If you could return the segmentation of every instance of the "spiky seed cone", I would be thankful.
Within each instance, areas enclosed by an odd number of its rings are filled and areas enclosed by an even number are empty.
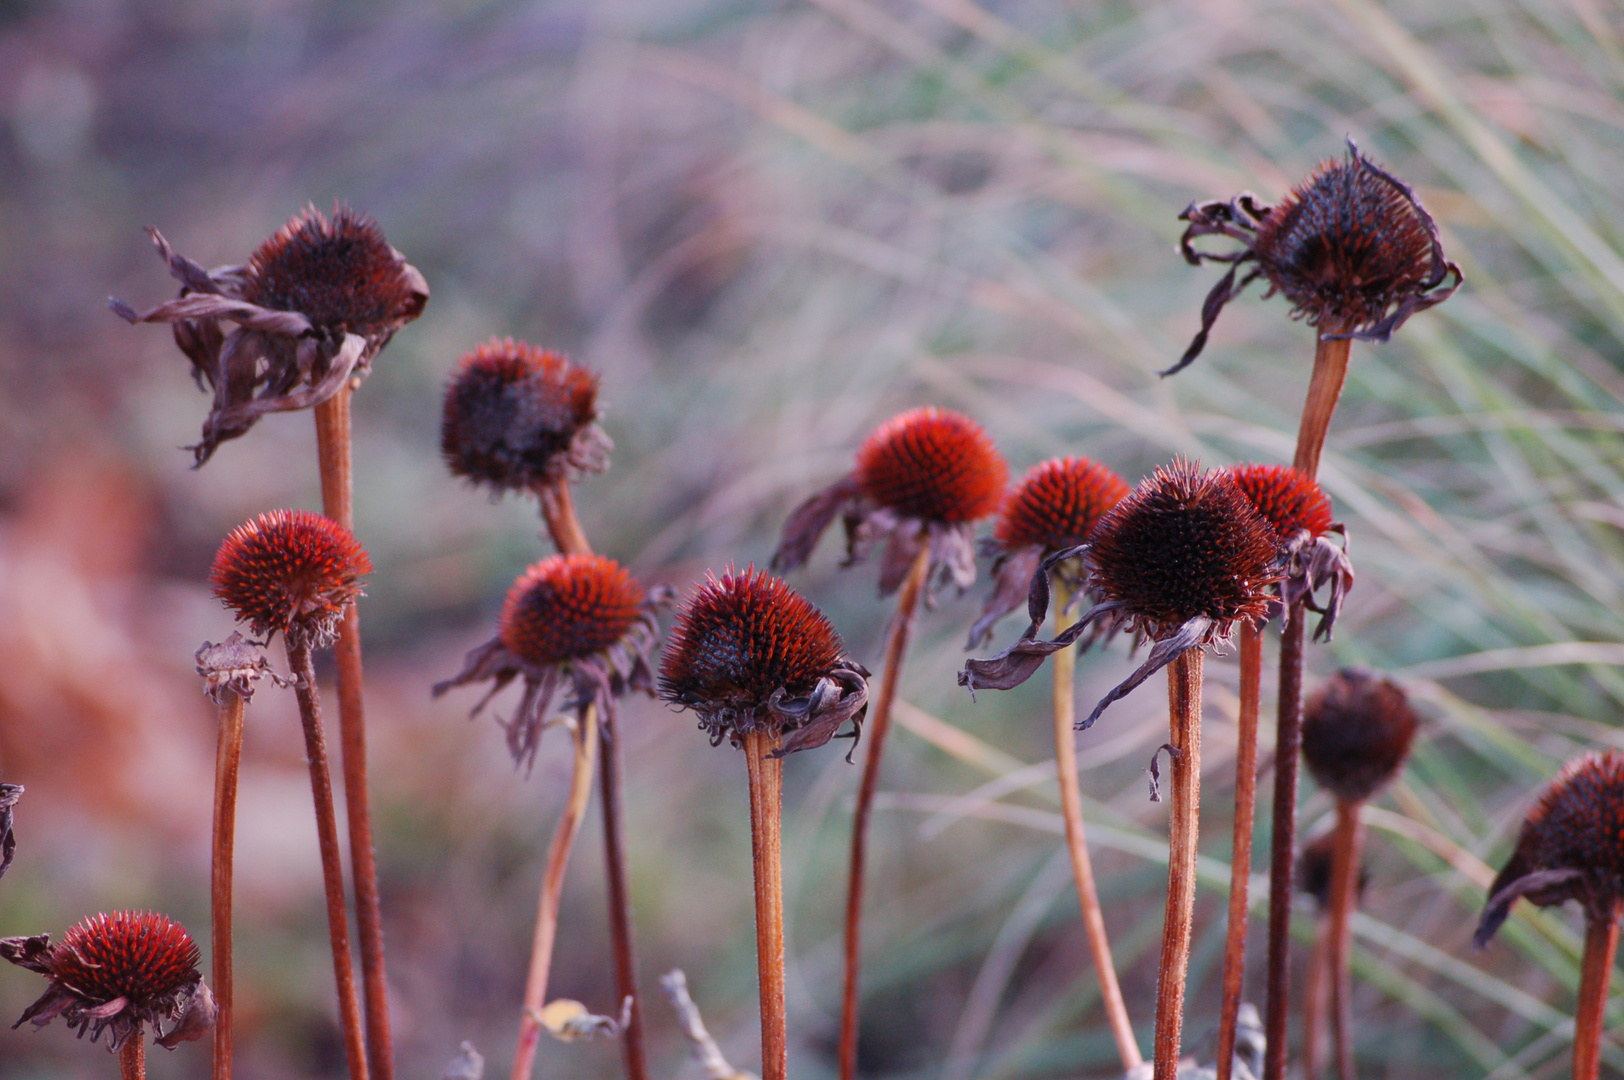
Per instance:
[[[598,375],[557,354],[517,340],[494,338],[463,357],[446,392],[442,414],[441,447],[446,466],[453,474],[500,489],[521,489],[555,477],[564,464],[584,464],[568,459],[577,434],[597,420]]]
[[[1354,669],[1343,669],[1329,678],[1305,704],[1301,745],[1305,762],[1316,781],[1343,802],[1364,802],[1391,780],[1402,766],[1420,723],[1403,690],[1393,681]]]
[[[196,983],[201,976],[197,968],[201,958],[199,947],[181,925],[160,914],[148,911],[121,911],[90,916],[66,931],[61,942],[51,950],[56,982],[89,1002],[106,1003],[122,996],[137,1010],[147,1009]]]
[[[369,336],[389,330],[419,315],[425,301],[404,259],[387,243],[379,226],[369,217],[340,204],[330,218],[309,206],[256,249],[244,271],[242,298],[262,307],[302,313],[317,327]]]
[[[1231,468],[1228,473],[1258,512],[1274,529],[1281,541],[1285,541],[1300,531],[1304,531],[1316,539],[1328,530],[1334,522],[1331,501],[1315,480],[1286,465],[1250,464]]]
[[[1008,478],[1008,467],[989,436],[976,422],[957,412],[924,407],[894,416],[871,433],[857,453],[856,477],[863,496],[903,517],[948,524],[966,524],[996,512]]]
[[[258,635],[276,632],[308,636],[315,644],[330,641],[341,613],[361,594],[360,577],[373,569],[367,555],[349,531],[326,517],[303,510],[274,510],[232,530],[218,551],[210,575],[215,595]]]
[[[620,641],[636,622],[643,609],[644,591],[627,571],[612,559],[596,555],[553,555],[532,565],[517,579],[507,595],[499,623],[499,635],[504,646],[528,664],[541,668],[602,651]]]
[[[1032,468],[1005,500],[993,533],[998,546],[1005,551],[1033,545],[1052,552],[1084,543],[1099,518],[1129,494],[1129,485],[1110,469],[1083,456],[1048,460]]]

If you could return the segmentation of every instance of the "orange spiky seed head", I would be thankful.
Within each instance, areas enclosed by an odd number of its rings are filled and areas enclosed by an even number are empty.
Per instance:
[[[630,574],[614,560],[593,553],[549,556],[532,565],[516,580],[507,595],[499,622],[499,636],[504,646],[526,663],[539,668],[599,652],[622,640],[643,613],[644,591]]]
[[[1083,456],[1048,460],[1032,468],[1007,497],[995,526],[994,537],[1002,551],[1034,545],[1051,552],[1082,544],[1100,518],[1130,492],[1128,485],[1112,470]]]
[[[361,594],[361,576],[372,570],[368,556],[349,531],[326,517],[303,510],[274,510],[261,515],[231,531],[217,553],[210,576],[214,594],[258,635],[281,631],[291,637],[303,637],[318,645],[330,642],[343,611]]]
[[[310,206],[296,215],[252,254],[243,274],[242,299],[265,308],[302,313],[317,327],[368,336],[389,332],[420,314],[426,299],[404,259],[387,242],[375,220],[339,204],[330,218]]]
[[[1394,682],[1357,669],[1342,669],[1329,678],[1305,703],[1302,731],[1302,750],[1305,762],[1318,783],[1343,802],[1363,802],[1392,780],[1404,763],[1420,723],[1403,690]]]
[[[197,968],[201,958],[199,948],[184,927],[161,914],[148,911],[120,911],[90,916],[68,930],[52,951],[57,981],[89,1001],[108,1002],[123,996],[139,1008],[184,990],[201,978]]]
[[[1008,467],[989,436],[976,422],[957,412],[924,407],[894,416],[874,430],[859,449],[855,474],[861,493],[874,503],[905,517],[948,524],[968,523],[988,516],[997,510],[1008,478]]]
[[[1334,524],[1331,501],[1315,480],[1287,465],[1249,464],[1230,468],[1229,474],[1253,506],[1274,529],[1279,539],[1284,542],[1300,531],[1305,531],[1314,539],[1323,534]]]

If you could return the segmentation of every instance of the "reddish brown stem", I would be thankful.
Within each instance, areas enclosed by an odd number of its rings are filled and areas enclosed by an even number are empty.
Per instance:
[[[621,735],[612,715],[605,715],[602,727],[601,760],[599,765],[609,916],[617,995],[621,1002],[630,997],[632,1002],[628,1022],[619,1037],[628,1080],[647,1080],[648,1073],[643,1039],[641,999],[637,989],[637,966],[627,878],[627,864],[624,843],[621,791],[623,787]]]
[[[865,727],[868,747],[854,813],[844,934],[844,978],[838,1054],[841,1080],[855,1080],[859,1029],[858,1016],[861,924],[868,830],[886,735],[899,679],[919,601],[929,570],[929,544],[918,553],[898,593],[897,608],[888,642],[880,692],[869,713]]]
[[[1599,1076],[1602,1042],[1605,1032],[1605,1012],[1619,938],[1620,903],[1614,900],[1601,912],[1587,911],[1585,941],[1578,1004],[1576,1008],[1573,1074],[1574,1080],[1595,1080]]]
[[[211,920],[212,984],[217,1010],[213,1034],[212,1080],[230,1080],[232,1075],[233,997],[232,915],[235,818],[242,743],[245,700],[230,688],[221,688],[214,803],[211,881]]]
[[[1302,1073],[1304,1080],[1317,1080],[1321,1023],[1328,1004],[1324,981],[1329,928],[1327,919],[1322,919],[1309,960],[1303,998],[1303,1043],[1301,1051]]]
[[[1289,954],[1291,904],[1294,874],[1296,793],[1301,742],[1301,684],[1305,613],[1300,603],[1289,611],[1289,620],[1282,628],[1279,675],[1268,924],[1265,1033],[1266,1038],[1264,1080],[1284,1080],[1287,1055],[1287,1028],[1290,1003]]]
[[[1254,827],[1257,739],[1261,674],[1262,627],[1242,622],[1239,634],[1239,709],[1237,719],[1236,786],[1230,882],[1216,1068],[1218,1080],[1231,1080],[1238,1013],[1243,994],[1252,844]]]
[[[779,746],[780,738],[761,732],[745,734],[744,747],[748,772],[754,875],[757,947],[762,1051],[762,1080],[785,1080],[787,1073],[787,1026],[785,1000],[785,954],[781,843],[782,759],[769,756]]]
[[[344,893],[342,862],[323,724],[309,643],[291,636],[287,638],[288,659],[304,731],[318,835],[338,1003],[348,1065],[351,1080],[364,1080],[369,1076],[359,1006],[353,972]]]
[[[1347,339],[1326,341],[1322,338],[1317,340],[1312,375],[1301,418],[1293,466],[1310,478],[1316,478],[1321,454],[1329,425],[1345,381],[1351,341]],[[1333,334],[1339,330],[1325,330]]]
[[[1202,653],[1198,647],[1185,650],[1168,668],[1171,763],[1171,791],[1169,845],[1169,876],[1159,969],[1153,1061],[1155,1080],[1175,1080],[1180,1052],[1186,977],[1193,929],[1193,910],[1195,893],[1200,773],[1200,732]]]
[[[574,510],[572,491],[567,477],[561,477],[556,480],[539,484],[534,488],[548,532],[559,552],[563,554],[587,554],[592,550]]]
[[[1349,968],[1350,918],[1357,899],[1357,882],[1362,836],[1359,815],[1360,803],[1338,801],[1332,851],[1328,920],[1326,929],[1327,955],[1334,1054],[1339,1080],[1355,1080],[1352,1039],[1351,986]]]
[[[1076,752],[1074,677],[1076,654],[1071,648],[1054,654],[1052,707],[1059,789],[1067,842],[1085,933],[1100,984],[1102,1002],[1125,1072],[1130,1072],[1141,1065],[1143,1060],[1127,1011],[1115,969],[1089,854],[1082,812]],[[1069,591],[1064,583],[1056,581],[1055,591],[1056,631],[1059,635],[1076,620],[1066,612]]]
[[[574,752],[569,793],[548,850],[540,894],[531,961],[527,979],[511,1080],[530,1080],[542,1030],[540,1015],[545,1003],[565,873],[576,836],[590,800],[598,740],[597,710],[595,704],[588,704],[574,733]]]
[[[128,1038],[120,1049],[120,1066],[121,1080],[146,1080],[144,1032],[138,1027]]]
[[[358,606],[352,603],[342,618],[334,651],[337,678],[340,744],[365,1007],[368,1065],[378,1080],[393,1080],[393,1051],[389,1015],[381,909],[370,807],[363,691],[364,683]],[[324,514],[354,533],[351,437],[351,387],[347,385],[314,409]]]

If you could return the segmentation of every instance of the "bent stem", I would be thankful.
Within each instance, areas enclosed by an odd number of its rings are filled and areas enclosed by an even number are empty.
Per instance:
[[[1587,910],[1585,943],[1578,1003],[1576,1008],[1573,1071],[1574,1080],[1594,1080],[1598,1078],[1605,1025],[1604,1015],[1619,937],[1620,901],[1613,900],[1600,912]]]
[[[591,702],[583,711],[579,722],[572,731],[574,752],[569,793],[548,850],[541,889],[530,966],[527,978],[511,1080],[530,1080],[542,1030],[540,1015],[545,1002],[565,872],[573,844],[589,802],[598,743],[597,706]]]
[[[120,1049],[120,1070],[121,1080],[146,1080],[144,1041],[144,1032],[138,1027],[130,1035]]]
[[[567,477],[561,476],[554,480],[538,484],[533,490],[538,498],[546,528],[558,551],[563,554],[586,554],[591,552],[590,545],[575,513],[571,488]]]
[[[762,1054],[762,1080],[785,1080],[787,1073],[787,1029],[785,999],[785,949],[781,849],[782,759],[769,756],[779,746],[780,738],[760,731],[744,735],[744,747],[748,772],[754,882]]]
[[[1329,969],[1333,1046],[1339,1080],[1355,1080],[1352,1040],[1351,989],[1349,968],[1350,930],[1349,919],[1357,897],[1357,883],[1362,833],[1359,815],[1361,803],[1338,800],[1335,831],[1333,837],[1328,921],[1326,927],[1326,958]]]
[[[228,687],[221,689],[215,782],[211,878],[211,924],[212,982],[217,1011],[213,1034],[212,1080],[230,1080],[232,1075],[233,991],[232,918],[235,815],[242,744],[245,699]]]
[[[1077,766],[1074,691],[1075,651],[1067,647],[1053,656],[1053,719],[1059,787],[1066,836],[1084,929],[1100,984],[1102,1001],[1125,1073],[1141,1066],[1143,1059],[1133,1031],[1116,974],[1097,891],[1085,834]],[[1075,623],[1075,617],[1066,611],[1070,591],[1062,581],[1055,582],[1056,635]]]
[[[1231,867],[1216,1068],[1216,1080],[1231,1080],[1238,1014],[1243,994],[1252,844],[1254,830],[1257,741],[1261,673],[1262,627],[1244,621],[1240,627],[1239,658],[1240,673],[1236,760],[1236,788]]]
[[[364,714],[362,654],[358,606],[352,603],[343,615],[334,649],[338,690],[341,757],[365,1003],[368,1064],[377,1080],[393,1080],[393,1051],[389,1017],[381,909],[371,817]],[[345,385],[332,397],[314,408],[324,515],[354,533],[351,439],[351,385]]]
[[[1175,1080],[1180,1051],[1185,985],[1193,927],[1198,826],[1202,653],[1198,647],[1185,650],[1169,667],[1170,742],[1172,749],[1168,888],[1159,968],[1154,1049],[1154,1080]]]
[[[365,1080],[369,1074],[351,956],[344,895],[342,863],[325,738],[322,727],[319,699],[308,641],[291,637],[286,638],[288,659],[304,731],[318,835],[337,994],[350,1080]]]
[[[854,813],[844,934],[844,979],[838,1055],[841,1080],[855,1080],[859,1031],[858,1000],[861,920],[865,873],[867,837],[883,750],[901,670],[921,594],[929,571],[930,551],[927,543],[916,557],[900,589],[887,647],[880,693],[867,718],[868,747]]]

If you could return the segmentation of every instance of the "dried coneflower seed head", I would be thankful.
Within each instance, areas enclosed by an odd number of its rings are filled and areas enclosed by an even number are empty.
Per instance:
[[[215,595],[257,634],[281,632],[320,645],[330,641],[342,612],[361,594],[360,577],[373,568],[366,553],[348,530],[324,516],[301,510],[276,510],[264,514],[230,532],[212,563],[211,581]]]
[[[1290,466],[1259,464],[1232,467],[1228,473],[1257,511],[1274,529],[1282,543],[1301,531],[1306,531],[1311,538],[1318,538],[1334,524],[1331,501],[1315,480]]]
[[[1082,544],[1100,518],[1130,493],[1128,485],[1112,470],[1085,457],[1068,457],[1044,462],[1031,469],[1005,500],[993,534],[999,548],[1006,551],[1032,545],[1050,552]]]
[[[1008,468],[988,434],[970,418],[956,412],[925,407],[897,415],[874,429],[857,454],[856,478],[861,493],[876,504],[905,517],[948,524],[969,523],[995,513],[1007,482]]]
[[[611,558],[589,555],[553,555],[532,565],[517,579],[507,595],[499,623],[501,644],[526,663],[540,668],[603,651],[622,639],[642,615],[645,593],[632,576]]]
[[[556,353],[511,339],[493,339],[463,357],[446,392],[441,423],[441,446],[444,459],[451,473],[499,489],[519,489],[555,478],[566,464],[594,471],[592,462],[578,460],[579,436],[597,420],[598,375]]]
[[[318,327],[355,333],[364,337],[390,330],[420,314],[426,300],[415,273],[385,239],[379,226],[370,218],[340,204],[329,218],[310,206],[290,220],[253,253],[243,273],[242,298],[263,308],[301,313]]]
[[[1299,855],[1296,866],[1295,879],[1296,888],[1314,899],[1322,912],[1330,909],[1330,891],[1335,833],[1326,833],[1306,845]],[[1361,865],[1356,884],[1357,892],[1362,895],[1369,882],[1370,876],[1368,870]]]
[[[1342,669],[1329,678],[1305,704],[1302,734],[1303,757],[1316,781],[1343,802],[1364,802],[1398,774],[1420,723],[1404,692],[1395,682],[1358,669]]]

